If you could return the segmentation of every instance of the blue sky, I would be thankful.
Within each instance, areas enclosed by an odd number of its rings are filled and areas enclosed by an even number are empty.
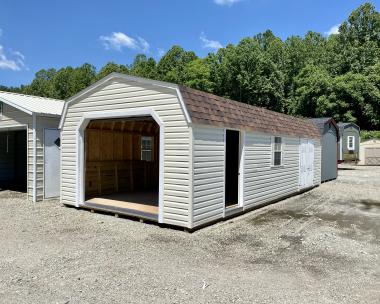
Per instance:
[[[15,86],[28,83],[33,79],[35,72],[43,68],[58,68],[69,65],[77,66],[87,62],[99,68],[109,61],[125,64],[130,64],[137,53],[144,53],[157,59],[173,45],[178,44],[186,49],[195,51],[201,57],[229,43],[236,43],[244,37],[251,36],[270,28],[276,35],[284,39],[290,35],[304,35],[309,29],[326,34],[348,17],[349,13],[365,1],[349,0],[194,0],[190,1],[178,0],[110,0],[104,1],[70,0],[60,1],[36,0],[32,1],[2,0],[0,7],[0,84]],[[380,0],[371,1],[380,10]]]

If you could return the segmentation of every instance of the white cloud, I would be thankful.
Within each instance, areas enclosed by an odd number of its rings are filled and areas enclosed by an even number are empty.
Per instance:
[[[102,42],[106,50],[113,49],[119,51],[120,51],[124,48],[143,51],[144,52],[148,52],[150,46],[148,42],[144,39],[140,37],[137,37],[137,39],[131,37],[121,32],[113,32],[111,35],[107,36],[100,36],[100,38],[99,38]]]
[[[240,0],[214,0],[214,3],[221,6],[231,6],[236,3],[242,1]]]
[[[14,52],[12,52],[15,57],[16,58],[8,58],[6,54],[2,45],[0,45],[0,69],[18,71],[25,66],[24,62],[25,58],[25,56],[19,52],[18,51]]]
[[[338,23],[337,25],[332,26],[329,30],[324,32],[325,34],[325,35],[329,36],[334,34],[338,34],[339,32],[340,23],[339,25]]]
[[[207,39],[207,38],[203,32],[202,32],[200,36],[200,40],[202,41],[202,47],[205,48],[209,48],[215,50],[216,50],[223,47],[222,45],[219,41]]]
[[[140,37],[138,37],[139,44],[141,49],[144,53],[147,53],[149,50],[150,46],[148,42],[144,39]]]
[[[25,57],[21,52],[17,51],[13,51],[12,53],[21,60],[25,60]]]

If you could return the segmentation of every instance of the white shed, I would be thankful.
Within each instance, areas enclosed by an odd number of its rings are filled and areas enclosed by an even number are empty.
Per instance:
[[[28,198],[35,202],[47,198],[55,197],[59,196],[60,143],[58,126],[64,103],[62,100],[58,100],[14,93],[0,91],[0,189],[10,189],[23,191],[27,192]]]
[[[113,73],[66,101],[60,125],[62,142],[61,200],[63,204],[149,219],[164,224],[174,225],[192,229],[228,217],[300,192],[321,184],[321,148],[319,131],[312,122],[226,99],[214,95],[173,84]]]
[[[379,166],[380,164],[380,139],[371,139],[363,142],[361,142],[359,156],[360,154],[360,161],[357,163],[360,165],[374,165]]]

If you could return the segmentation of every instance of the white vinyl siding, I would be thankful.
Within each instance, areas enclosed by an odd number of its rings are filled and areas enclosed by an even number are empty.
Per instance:
[[[272,167],[272,136],[247,132],[245,138],[245,149],[244,180],[244,209],[269,202],[276,199],[298,192],[299,164],[299,138],[282,137],[282,144],[283,158],[282,166]]]
[[[34,164],[34,147],[33,124],[33,120],[32,116],[6,104],[3,104],[3,114],[0,120],[0,131],[8,126],[10,128],[27,126],[27,141],[28,139],[27,148],[27,193],[29,201],[33,199]],[[37,188],[36,193],[36,200],[38,201],[43,199],[43,166],[44,162],[43,157],[43,128],[58,128],[60,117],[48,117],[36,116],[36,154],[37,160],[36,164],[37,168],[37,180],[36,184]]]
[[[224,213],[224,164],[225,158],[224,129],[220,128],[193,126],[193,188],[193,221],[194,227],[201,225],[214,220],[222,218]]]
[[[92,93],[68,105],[67,113],[61,134],[61,141],[62,145],[61,152],[62,161],[61,188],[61,200],[63,204],[76,205],[76,176],[77,172],[76,161],[76,142],[77,128],[84,113],[105,113],[133,109],[150,108],[154,110],[163,122],[165,127],[164,138],[164,166],[163,223],[189,227],[189,220],[190,164],[189,160],[190,146],[189,127],[185,119],[184,113],[179,100],[174,90],[146,84],[139,84],[131,82],[111,81],[100,87]]]

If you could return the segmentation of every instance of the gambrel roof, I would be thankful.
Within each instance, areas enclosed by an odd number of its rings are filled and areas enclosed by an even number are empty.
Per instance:
[[[263,108],[242,103],[201,91],[189,88],[184,86],[171,83],[147,79],[118,73],[112,73],[67,100],[63,113],[60,125],[62,129],[65,120],[68,104],[92,92],[98,87],[103,85],[113,80],[120,81],[143,83],[159,87],[175,90],[181,103],[187,122],[192,123],[260,132],[275,135],[285,135],[309,138],[319,138],[321,137],[317,128],[309,119],[299,118],[276,112]]]
[[[60,100],[42,97],[27,95],[16,93],[10,92],[0,91],[0,101],[26,113],[31,115],[34,114],[60,116],[62,113],[64,102],[63,100]]]
[[[339,129],[340,136],[342,136],[344,132],[344,129],[350,126],[352,126],[358,130],[359,133],[360,131],[360,127],[356,124],[351,122],[343,123],[345,122],[340,122],[336,125],[338,125]]]
[[[222,127],[227,127],[239,129],[267,133],[272,134],[287,135],[301,137],[320,138],[320,133],[314,124],[306,119],[291,116],[281,113],[239,102],[183,86],[178,86],[180,91],[188,112],[191,118],[193,123],[204,124]]]

